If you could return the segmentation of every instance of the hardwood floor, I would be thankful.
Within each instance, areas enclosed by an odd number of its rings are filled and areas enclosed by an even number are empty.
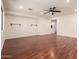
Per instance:
[[[60,36],[52,35],[53,34],[49,35],[45,35],[39,36],[34,36],[22,38],[18,38],[11,40],[13,39],[10,39],[6,40],[2,51],[2,59],[78,59],[76,58],[77,56],[77,46],[76,42],[77,44],[77,39],[76,38],[72,38]]]

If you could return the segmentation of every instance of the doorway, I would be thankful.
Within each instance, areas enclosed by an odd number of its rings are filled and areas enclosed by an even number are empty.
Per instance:
[[[51,20],[51,34],[55,34],[56,36],[57,32],[57,20]]]

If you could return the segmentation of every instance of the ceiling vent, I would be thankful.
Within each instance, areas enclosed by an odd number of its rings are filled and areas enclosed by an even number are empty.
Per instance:
[[[32,10],[32,8],[28,8],[28,10]]]

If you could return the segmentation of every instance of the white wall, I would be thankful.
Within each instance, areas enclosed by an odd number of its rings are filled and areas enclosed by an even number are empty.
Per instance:
[[[51,33],[51,27],[50,29],[51,21],[48,19],[41,18],[39,21],[39,27],[38,27],[39,29],[39,33],[40,35],[49,34]]]
[[[16,16],[10,15],[6,15],[5,18],[6,19],[5,22],[5,31],[6,29],[5,33],[5,37],[6,39],[20,37],[24,37],[34,35],[38,35],[49,34],[50,32],[50,20],[43,18],[33,18],[29,17],[31,18],[26,17]],[[11,23],[21,24],[21,26],[16,25],[10,26]],[[29,26],[32,24],[36,24],[39,26],[35,27],[37,26]]]
[[[59,20],[58,24],[59,22],[58,26],[57,33],[59,35],[72,37],[77,37],[77,15],[75,14],[70,14],[72,15],[68,15],[59,17],[58,22]]]
[[[32,28],[30,24],[36,24],[38,19],[28,18],[24,17],[14,16],[6,15],[5,18],[6,18],[5,23],[5,28],[6,32],[5,33],[5,37],[6,39],[11,38],[22,37],[32,35],[34,35],[35,32],[37,35],[36,31],[37,33],[36,29],[37,28],[32,26]],[[21,26],[17,25],[12,25],[14,26],[9,25],[12,23],[17,24],[21,24]]]
[[[10,15],[6,15],[5,18],[5,31],[6,29],[5,33],[5,37],[6,39],[20,37],[24,37],[34,35],[39,35],[50,34],[51,32],[50,24],[51,26],[51,20],[50,19],[40,18],[36,18],[26,17],[16,16]],[[53,18],[56,19],[57,19],[57,35],[67,36],[72,37],[76,37],[76,30],[77,32],[76,28],[77,30],[76,25],[77,27],[76,22],[76,14],[74,14],[70,15],[62,16],[58,18]],[[21,26],[16,26],[18,25],[12,26],[10,26],[11,23],[22,24]],[[37,27],[33,26],[31,28],[30,24],[37,24],[38,26]]]

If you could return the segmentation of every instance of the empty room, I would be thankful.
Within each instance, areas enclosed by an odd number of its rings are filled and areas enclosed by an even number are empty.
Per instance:
[[[1,0],[1,59],[77,59],[77,4],[77,0]]]

